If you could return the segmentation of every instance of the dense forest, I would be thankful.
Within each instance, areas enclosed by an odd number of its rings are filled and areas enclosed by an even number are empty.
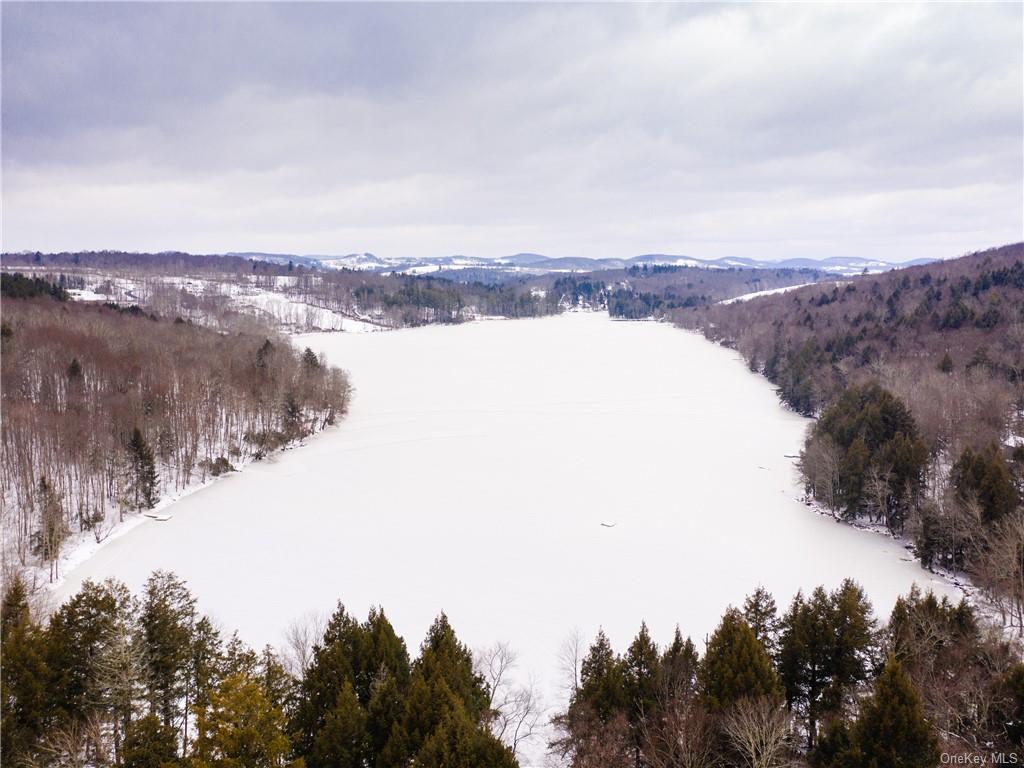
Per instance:
[[[606,309],[611,317],[631,320],[668,317],[674,310],[704,306],[744,294],[817,282],[830,277],[826,271],[815,269],[710,268],[674,265],[646,264],[622,269],[572,273],[568,275],[552,274],[532,279],[530,284],[557,298],[563,306],[579,306]]]
[[[142,768],[278,768],[512,768],[518,764],[519,729],[529,712],[516,697],[502,696],[501,661],[468,650],[442,613],[431,626],[414,659],[380,608],[361,621],[339,606],[320,630],[294,625],[286,649],[254,651],[199,612],[186,584],[169,572],[154,572],[138,597],[117,581],[89,582],[44,622],[36,616],[21,580],[8,582],[0,608],[3,659],[0,758],[13,765]],[[678,630],[671,644],[659,649],[644,626],[621,656],[601,631],[587,651],[576,638],[567,642],[564,658],[569,694],[567,707],[552,718],[551,757],[571,768],[688,768],[809,765],[815,768],[932,767],[941,751],[951,755],[1008,754],[1024,746],[1024,669],[1017,649],[982,628],[969,607],[915,592],[899,600],[886,626],[880,628],[861,589],[849,580],[830,594],[820,587],[809,596],[797,595],[781,617],[771,595],[760,589],[725,614],[702,652]]]
[[[0,441],[4,557],[7,568],[43,565],[55,579],[63,544],[71,534],[87,534],[101,540],[126,513],[152,508],[164,496],[234,468],[236,462],[257,458],[333,423],[346,412],[351,389],[345,374],[308,349],[300,353],[279,337],[219,333],[181,320],[162,318],[134,306],[94,305],[65,301],[66,293],[45,281],[4,274],[2,309],[2,392],[3,426]]]
[[[974,393],[958,397],[991,398],[967,409],[982,412],[999,405],[1008,411],[1024,377],[1024,244],[1015,244],[947,261],[851,278],[824,287],[812,286],[743,303],[719,305],[672,313],[672,320],[685,327],[699,329],[710,338],[736,348],[758,370],[779,386],[784,400],[803,414],[812,415],[837,398],[844,386],[871,378],[905,381],[904,389],[945,391],[969,389]],[[961,428],[975,424],[954,422],[938,438],[948,440],[996,437],[1005,425],[1001,412],[993,425],[979,424],[982,435],[964,434]],[[994,385],[987,389],[975,378]],[[945,379],[930,374],[951,374]],[[921,399],[932,399],[930,391]]]
[[[676,322],[740,351],[751,367],[778,385],[781,399],[803,414],[818,416],[802,453],[801,466],[810,496],[845,519],[867,518],[912,537],[922,564],[967,572],[999,610],[1005,623],[1024,631],[1024,363],[1024,244],[1015,244],[948,261],[855,278],[826,290],[816,286],[736,304],[718,305],[672,314]]]

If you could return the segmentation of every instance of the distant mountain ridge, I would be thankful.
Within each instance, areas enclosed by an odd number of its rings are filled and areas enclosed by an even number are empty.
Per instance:
[[[470,269],[537,274],[557,272],[613,270],[645,265],[665,265],[699,267],[711,269],[790,269],[815,268],[841,275],[884,272],[892,269],[931,263],[939,259],[918,259],[899,263],[856,257],[832,257],[819,260],[804,258],[772,260],[731,257],[704,259],[684,255],[646,254],[625,258],[551,257],[534,253],[521,253],[494,259],[461,255],[441,257],[380,257],[367,253],[338,256],[280,254],[256,252],[231,252],[224,255],[284,264],[291,262],[309,267],[345,268],[378,272],[403,272],[413,274],[456,271]]]

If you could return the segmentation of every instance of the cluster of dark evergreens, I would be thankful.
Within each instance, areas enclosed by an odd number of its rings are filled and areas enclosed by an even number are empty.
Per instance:
[[[0,757],[5,765],[146,768],[276,768],[287,765],[314,768],[350,768],[414,766],[444,768],[510,768],[516,764],[511,752],[488,731],[489,693],[483,679],[474,672],[472,654],[458,639],[444,614],[434,622],[414,659],[381,610],[375,610],[361,623],[339,606],[307,655],[287,666],[270,647],[256,654],[235,637],[224,638],[209,619],[196,613],[195,599],[181,580],[166,572],[154,572],[137,599],[119,582],[87,583],[44,624],[33,619],[24,585],[16,579],[7,586],[2,605],[2,719]]]
[[[48,564],[53,578],[62,544],[69,534],[90,530],[99,541],[125,511],[151,508],[163,494],[231,469],[238,459],[255,458],[334,422],[347,408],[350,389],[345,373],[329,366],[309,349],[300,354],[285,341],[247,334],[227,334],[121,307],[96,306],[39,298],[5,299],[2,308],[2,428],[0,432],[0,477],[4,491],[4,561],[22,566]]]
[[[673,642],[661,650],[652,642],[645,625],[622,656],[615,653],[607,637],[600,632],[579,666],[568,709],[554,720],[561,735],[553,746],[574,768],[676,768],[682,766],[782,766],[808,763],[816,768],[910,767],[932,768],[941,754],[968,755],[1017,750],[1024,744],[1024,669],[1017,650],[980,630],[970,607],[914,592],[898,601],[887,626],[879,630],[863,591],[849,580],[830,594],[820,587],[808,597],[798,595],[780,618],[773,598],[761,588],[747,598],[742,610],[730,609],[708,641],[703,658],[678,629]]]
[[[901,531],[909,514],[920,502],[929,459],[928,448],[918,435],[916,423],[905,405],[875,382],[862,387],[853,386],[845,390],[837,402],[826,410],[814,425],[803,458],[803,468],[814,496],[850,518],[866,514],[879,521],[884,521],[893,531]]]
[[[699,307],[747,293],[817,281],[829,276],[822,271],[807,269],[715,269],[674,265],[644,265],[621,270],[611,270],[576,276],[580,280],[590,279],[599,275],[607,285],[600,306],[606,306],[611,317],[626,319],[642,319],[670,317],[677,311]]]
[[[812,428],[803,457],[803,469],[815,497],[851,517],[866,515],[885,523],[893,530],[902,530],[909,513],[920,508],[930,457],[927,444],[920,438],[915,420],[905,405],[875,382],[847,388],[835,404],[827,408]],[[949,473],[950,490],[961,503],[976,505],[978,523],[994,524],[1011,517],[1019,505],[1023,452],[1020,448],[1006,452],[993,443],[978,451],[966,446]]]
[[[496,285],[476,282],[466,283],[428,276],[400,277],[394,276],[384,285],[364,285],[354,290],[352,294],[360,312],[372,314],[376,311],[395,319],[397,325],[407,327],[433,323],[459,323],[477,314],[483,315],[511,317],[533,317],[556,313],[558,309],[558,303],[523,289],[522,284],[507,283]],[[322,279],[326,285],[337,283],[342,272],[323,274]]]
[[[545,292],[549,305],[556,307],[583,307],[591,309],[606,309],[612,318],[636,320],[667,317],[673,310],[701,306],[751,292],[811,282],[829,276],[825,272],[809,269],[747,269],[727,268],[719,269],[692,266],[645,264],[621,269],[548,274],[528,279],[526,283]]]
[[[556,300],[563,305],[574,306],[585,306],[597,309],[606,307],[608,289],[604,280],[596,279],[596,275],[590,274],[571,274],[559,276],[553,280],[548,290],[552,298]]]
[[[864,516],[887,525],[892,532],[910,532],[921,564],[968,571],[1003,613],[1003,620],[1013,626],[1024,628],[1024,511],[1020,506],[1024,493],[1024,448],[1004,449],[994,442],[977,451],[967,445],[946,474],[937,478],[929,472],[935,461],[907,406],[876,383],[848,387],[811,428],[800,461],[808,492],[817,500],[849,520]]]
[[[608,310],[611,317],[626,319],[643,319],[660,317],[671,310],[679,308],[689,308],[705,304],[711,299],[705,294],[687,293],[681,297],[670,287],[660,292],[646,292],[628,288],[620,288],[611,292],[608,298]]]
[[[42,296],[48,296],[59,301],[65,301],[70,297],[63,285],[63,280],[58,283],[54,283],[38,277],[27,277],[20,272],[10,273],[0,273],[0,295],[9,298],[32,298]]]
[[[443,614],[433,623],[414,660],[381,609],[360,622],[339,605],[320,635],[284,658],[268,647],[256,653],[200,615],[186,585],[171,573],[154,572],[137,598],[118,582],[88,583],[43,623],[35,617],[22,581],[8,582],[0,608],[3,660],[0,759],[12,765],[141,768],[277,768],[288,765],[315,768],[514,768],[517,758],[492,732],[499,717],[488,683],[474,669],[474,659]],[[650,768],[809,765],[819,768],[935,766],[939,752],[968,755],[1020,749],[1024,741],[1024,665],[1006,641],[983,633],[969,607],[915,592],[899,600],[886,627],[879,629],[861,589],[848,580],[831,594],[818,587],[808,598],[799,594],[781,617],[770,594],[760,589],[725,614],[702,654],[679,632],[664,650],[654,645],[645,626],[621,657],[601,632],[582,659],[572,661],[573,684],[568,708],[553,719],[558,735],[551,750],[573,768]]]

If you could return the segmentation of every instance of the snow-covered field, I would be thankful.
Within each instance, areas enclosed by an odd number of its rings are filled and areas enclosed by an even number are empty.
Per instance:
[[[137,590],[153,568],[171,568],[189,581],[202,609],[253,644],[280,643],[282,629],[304,613],[330,610],[339,599],[359,616],[378,603],[414,648],[437,613],[446,610],[458,632],[474,648],[504,639],[520,651],[522,667],[533,671],[555,691],[559,647],[576,627],[589,642],[600,625],[623,650],[644,619],[659,642],[669,641],[676,623],[701,646],[724,610],[763,583],[783,608],[798,589],[833,588],[847,575],[864,585],[882,617],[914,581],[949,595],[953,590],[919,567],[897,542],[816,516],[804,506],[792,459],[799,449],[807,420],[782,408],[768,382],[748,370],[735,353],[662,323],[612,322],[602,313],[568,313],[563,316],[367,334],[317,333],[295,338],[350,370],[357,390],[349,418],[298,449],[285,451],[174,503],[169,522],[145,521],[103,548],[67,576],[56,597],[66,597],[86,578],[118,577]]]
[[[732,298],[723,300],[717,303],[725,305],[747,301],[758,297],[774,295],[784,293],[814,284],[816,283],[804,283],[795,285],[746,293]]]
[[[86,289],[68,289],[71,298],[78,301],[132,303],[139,302],[149,295],[155,284],[171,285],[196,297],[221,296],[229,300],[236,308],[271,320],[287,332],[314,331],[370,332],[383,330],[382,326],[371,317],[356,317],[310,303],[301,293],[288,292],[295,287],[297,278],[293,276],[273,276],[269,285],[265,276],[258,280],[243,277],[230,280],[220,280],[201,277],[156,277],[142,278],[122,277],[95,271],[86,271],[79,274],[86,282]],[[45,274],[46,270],[37,270]]]

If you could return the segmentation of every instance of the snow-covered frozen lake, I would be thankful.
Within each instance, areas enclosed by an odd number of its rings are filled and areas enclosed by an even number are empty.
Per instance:
[[[882,617],[914,581],[949,594],[894,541],[816,516],[797,500],[801,492],[790,455],[798,453],[807,420],[782,408],[768,382],[748,371],[737,354],[665,324],[611,321],[604,314],[586,313],[536,320],[493,321],[374,334],[313,334],[297,338],[350,371],[357,391],[350,414],[338,427],[238,474],[225,478],[169,507],[170,522],[145,521],[68,575],[57,596],[73,593],[84,578],[118,577],[137,590],[153,568],[172,569],[187,580],[203,609],[253,644],[280,643],[283,628],[306,612],[330,610],[338,599],[359,616],[379,603],[414,650],[436,613],[445,610],[463,639],[475,648],[505,639],[520,651],[522,664],[554,687],[559,647],[575,627],[590,641],[600,624],[622,650],[645,619],[657,641],[668,641],[677,623],[701,646],[726,608],[763,583],[784,608],[796,590],[835,586],[848,575],[864,585]]]

